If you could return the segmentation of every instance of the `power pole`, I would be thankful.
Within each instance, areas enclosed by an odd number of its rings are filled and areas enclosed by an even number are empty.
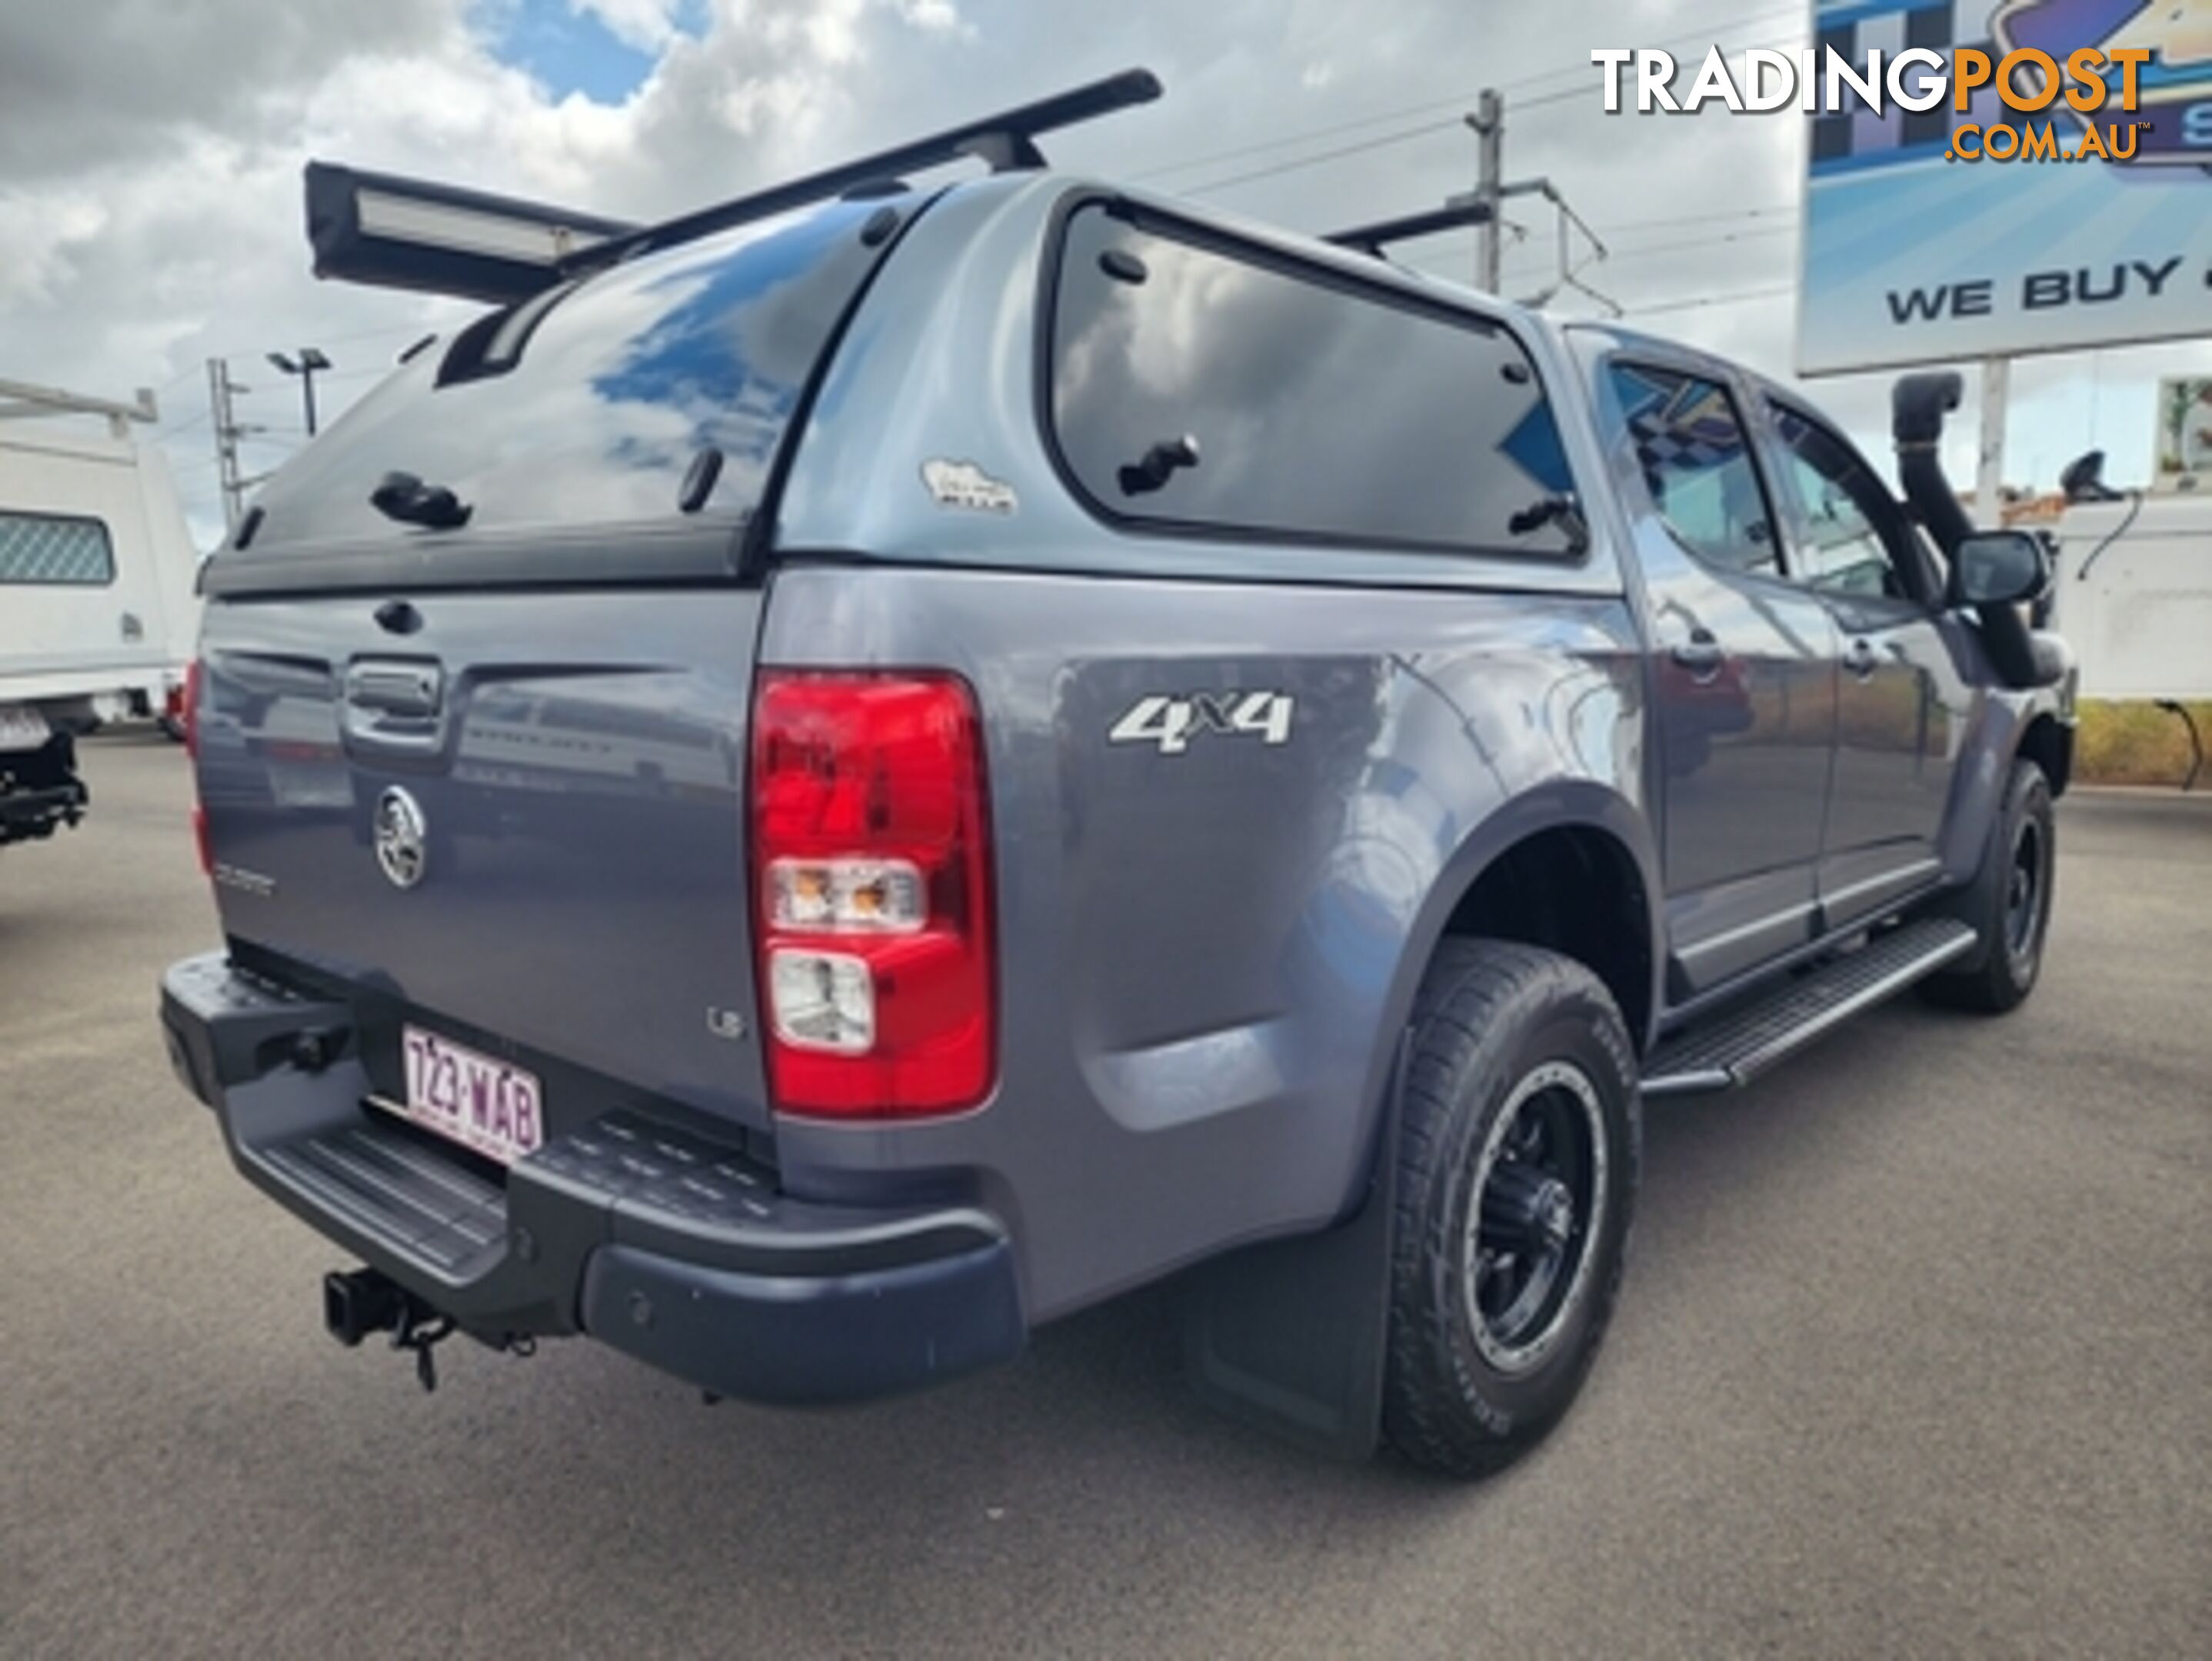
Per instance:
[[[258,428],[240,424],[235,418],[234,401],[235,395],[251,390],[231,380],[226,359],[212,358],[208,361],[210,400],[220,484],[228,530],[234,533],[242,516],[245,483],[239,464],[238,439]]]
[[[2002,482],[2009,385],[2009,359],[2000,356],[1983,361],[1980,439],[1973,518],[1980,528],[1995,530],[2002,524]]]
[[[1503,196],[1502,145],[1504,129],[1502,97],[1497,90],[1486,88],[1479,95],[1476,112],[1465,118],[1479,138],[1478,179],[1474,197],[1486,210],[1486,215],[1477,226],[1477,253],[1475,288],[1487,293],[1499,292],[1502,239],[1501,217]]]

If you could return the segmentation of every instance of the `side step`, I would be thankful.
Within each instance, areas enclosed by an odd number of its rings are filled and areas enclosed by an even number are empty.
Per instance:
[[[1642,1088],[1647,1098],[1722,1089],[1741,1085],[1852,1015],[1893,996],[1971,950],[1977,937],[1972,928],[1956,919],[1930,919],[1902,925],[1727,1014],[1662,1043],[1648,1061]]]

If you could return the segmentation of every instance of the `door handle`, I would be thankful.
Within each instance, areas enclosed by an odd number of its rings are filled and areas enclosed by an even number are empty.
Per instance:
[[[1691,671],[1694,678],[1702,681],[1711,679],[1719,672],[1725,656],[1717,640],[1706,629],[1700,627],[1693,630],[1687,639],[1672,646],[1670,655],[1676,664]]]
[[[398,659],[362,659],[353,664],[345,675],[341,713],[341,735],[349,753],[359,756],[396,756],[420,761],[435,756],[441,749],[447,728],[443,669],[434,661]]]
[[[437,715],[442,701],[442,672],[434,664],[404,662],[364,662],[354,664],[346,679],[347,700],[356,708],[391,716],[421,718]]]
[[[1873,675],[1879,664],[1878,656],[1870,642],[1863,636],[1850,640],[1843,656],[1844,666],[1857,679],[1865,680]]]

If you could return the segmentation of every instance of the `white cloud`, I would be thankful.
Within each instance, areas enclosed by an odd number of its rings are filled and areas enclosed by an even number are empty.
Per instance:
[[[971,27],[963,23],[957,8],[951,0],[892,0],[903,21],[918,29],[937,33],[972,33]]]
[[[255,387],[240,413],[273,430],[256,439],[252,465],[271,464],[297,439],[295,389],[258,368],[264,349],[321,344],[339,366],[325,389],[333,409],[370,385],[394,351],[457,304],[314,282],[301,230],[300,168],[313,155],[542,197],[629,216],[662,215],[1138,63],[1159,70],[1170,90],[1164,102],[1047,139],[1047,154],[1070,167],[1185,190],[1416,127],[1415,136],[1224,187],[1207,202],[1310,230],[1431,204],[1472,182],[1474,140],[1455,119],[1486,82],[1508,84],[1508,176],[1549,175],[1589,221],[1611,233],[1620,257],[1587,276],[1631,305],[1788,286],[1796,272],[1791,234],[1705,242],[1709,221],[1669,230],[1668,219],[1794,200],[1801,130],[1791,120],[1712,116],[1640,123],[1601,117],[1589,42],[1672,39],[1743,15],[1741,0],[1670,4],[1624,31],[1611,0],[1514,8],[1458,0],[1122,0],[1110,10],[1073,0],[573,0],[658,59],[650,77],[618,108],[561,98],[495,58],[489,0],[196,0],[190,7],[76,0],[70,6],[0,5],[0,373],[106,394],[161,386],[181,483],[204,532],[218,524],[203,407],[204,359],[224,353]],[[1787,373],[1792,306],[1787,299],[1666,312],[1650,323]],[[2014,453],[2056,467],[2085,440],[2078,367],[2027,370]],[[2204,361],[2201,348],[2108,359],[2100,404],[2120,476],[2155,372]],[[1882,449],[1884,378],[1814,388]],[[1507,254],[1510,284],[1523,294],[1547,281],[1549,220],[1528,209],[1528,242]],[[1200,167],[1192,160],[1372,116],[1370,124]],[[1423,265],[1464,276],[1471,260],[1463,236],[1407,251]],[[1802,27],[1771,20],[1755,33],[1716,31],[1729,45],[1792,42]],[[1534,101],[1586,84],[1588,100]]]
[[[684,0],[567,0],[572,13],[596,16],[617,39],[639,50],[658,53],[678,33],[678,21],[684,8]]]

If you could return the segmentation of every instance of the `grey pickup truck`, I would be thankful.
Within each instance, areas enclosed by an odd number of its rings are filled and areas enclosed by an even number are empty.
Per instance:
[[[426,1384],[449,1333],[507,1349],[582,1332],[714,1394],[778,1404],[856,1401],[1012,1358],[1039,1323],[1179,1274],[1191,1373],[1203,1395],[1322,1447],[1473,1476],[1504,1464],[1561,1418],[1590,1367],[1622,1282],[1645,1102],[1738,1084],[1862,1009],[1911,986],[1967,1009],[2005,1011],[2033,988],[2052,899],[2052,812],[2072,749],[2070,658],[2025,615],[2048,579],[2039,542],[1970,526],[1936,460],[1956,377],[1908,379],[1896,398],[1903,500],[1797,395],[1717,358],[1609,325],[1553,322],[1392,264],[1390,224],[1313,240],[1044,167],[1040,133],[1158,94],[1140,70],[663,224],[640,225],[334,166],[309,169],[308,230],[324,276],[471,296],[491,309],[431,340],[281,471],[211,562],[191,720],[200,851],[220,905],[222,949],[168,970],[160,1008],[173,1061],[247,1179],[356,1260],[323,1283],[328,1331],[408,1350]],[[950,185],[906,178],[966,157],[989,171]]]

